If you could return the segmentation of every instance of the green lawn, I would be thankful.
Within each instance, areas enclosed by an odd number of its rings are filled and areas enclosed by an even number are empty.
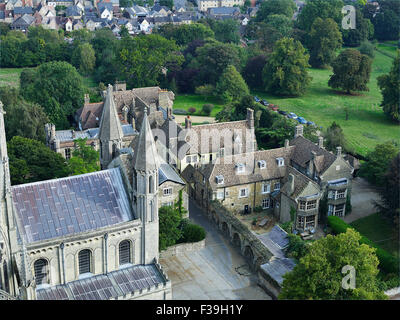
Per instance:
[[[312,82],[307,92],[304,96],[296,98],[284,98],[278,97],[262,92],[253,92],[261,98],[264,98],[273,103],[279,105],[280,109],[294,113],[314,122],[325,129],[335,120],[343,129],[350,146],[359,154],[364,155],[373,149],[376,144],[390,140],[394,140],[400,144],[400,135],[399,126],[387,119],[383,113],[382,109],[379,105],[382,99],[381,93],[377,85],[377,77],[381,75],[389,72],[393,61],[390,57],[376,51],[376,55],[373,62],[371,77],[369,84],[370,91],[358,95],[348,96],[329,88],[327,83],[332,72],[330,69],[310,69],[310,74],[313,78]],[[345,121],[345,108],[347,107],[349,111],[349,120]]]
[[[223,104],[218,98],[211,96],[203,96],[191,94],[184,94],[180,95],[176,95],[174,102],[173,109],[180,109],[187,110],[191,107],[197,108],[194,115],[203,115],[201,112],[203,104],[213,104],[214,106],[210,116],[214,117],[218,112],[222,110]]]
[[[398,231],[393,227],[391,223],[380,215],[376,213],[361,219],[355,221],[350,224],[353,227],[363,235],[396,257],[399,257],[399,244]]]
[[[0,86],[8,86],[18,87],[19,85],[19,78],[23,68],[0,68]]]
[[[395,57],[396,55],[396,51],[399,49],[396,46],[389,43],[381,43],[377,45],[377,47],[378,49],[384,52],[390,56]]]

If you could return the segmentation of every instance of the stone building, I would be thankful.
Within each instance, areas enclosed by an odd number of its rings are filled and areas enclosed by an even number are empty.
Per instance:
[[[160,164],[156,155],[156,149],[146,112],[144,115],[137,145],[138,152],[132,160],[132,179],[129,191],[125,184],[121,168],[118,167],[87,174],[20,185],[10,186],[10,181],[2,105],[0,105],[0,256],[1,267],[0,296],[42,300],[55,299],[68,300],[85,299],[171,299],[171,284],[158,262],[158,191],[157,186]]]
[[[327,197],[328,215],[344,216],[347,197],[351,192],[351,184],[353,169],[349,162],[345,160],[339,147],[336,155],[324,149],[322,137],[317,145],[303,137],[303,126],[296,126],[295,138],[290,141],[286,140],[284,147],[275,149],[250,152],[221,157],[202,165],[190,165],[183,170],[182,175],[187,184],[189,194],[204,207],[208,207],[210,200],[218,200],[230,211],[235,214],[246,214],[251,212],[255,209],[273,213],[281,222],[294,221],[295,228],[300,231],[316,228],[319,218],[319,207],[321,199]]]

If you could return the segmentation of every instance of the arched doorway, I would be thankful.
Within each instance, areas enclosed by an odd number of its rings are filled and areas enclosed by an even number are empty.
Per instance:
[[[251,268],[255,267],[253,266],[254,256],[253,252],[250,246],[246,246],[244,251],[244,255]]]
[[[236,247],[240,249],[241,247],[241,241],[239,236],[238,233],[234,233],[233,235],[232,242],[234,245]]]
[[[229,228],[227,223],[226,222],[222,222],[221,227],[222,231],[224,235],[229,237]]]

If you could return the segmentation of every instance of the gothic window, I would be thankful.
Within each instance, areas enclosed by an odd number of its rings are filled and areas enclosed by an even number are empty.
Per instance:
[[[116,144],[113,144],[112,149],[112,159],[114,159],[116,155],[117,148]]]
[[[131,242],[128,240],[123,240],[119,245],[119,264],[120,266],[126,264],[132,263],[131,252]]]
[[[5,260],[3,263],[4,285],[4,288],[6,292],[9,292],[9,282],[8,275],[7,264]]]
[[[44,259],[40,259],[34,262],[34,271],[36,283],[37,285],[49,283],[48,274],[48,262]]]
[[[154,189],[153,176],[149,176],[149,193],[154,193]]]
[[[65,151],[65,157],[68,161],[71,157],[71,149],[70,148],[66,148]]]
[[[80,251],[78,256],[79,264],[79,274],[91,273],[92,272],[91,263],[91,251],[87,249],[85,249]]]

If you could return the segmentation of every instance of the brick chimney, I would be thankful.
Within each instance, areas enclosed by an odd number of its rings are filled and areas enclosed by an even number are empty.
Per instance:
[[[319,138],[318,136],[318,146],[321,148],[323,148],[323,144],[324,138],[320,136]]]
[[[295,131],[294,138],[297,138],[299,136],[303,136],[303,127],[302,125],[298,125],[295,127]]]
[[[248,123],[250,129],[254,128],[254,110],[250,108],[247,108],[247,114],[246,119]]]
[[[342,148],[343,147],[340,146],[336,147],[336,155],[337,157],[341,157],[342,152]]]
[[[284,146],[286,149],[289,148],[289,140],[287,139],[285,139]]]
[[[189,114],[185,119],[185,129],[191,129],[192,124]]]
[[[85,105],[90,103],[90,98],[89,94],[85,94],[84,97],[84,103]]]
[[[289,174],[288,176],[289,190],[288,188],[289,195],[292,195],[294,191],[294,180],[295,178],[293,174]]]

